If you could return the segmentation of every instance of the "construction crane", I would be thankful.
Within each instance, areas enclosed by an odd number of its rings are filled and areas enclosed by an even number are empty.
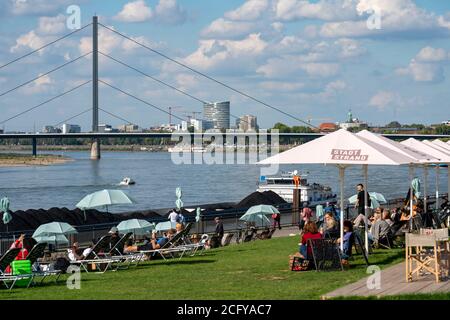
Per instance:
[[[195,115],[199,115],[203,112],[198,112],[192,111],[194,112],[184,112],[183,115],[184,115],[188,118],[188,122],[190,122],[191,119],[197,119],[197,116]]]
[[[169,125],[172,125],[172,111],[176,110],[180,111],[184,111],[184,108],[183,107],[175,106],[174,107],[170,106],[169,108],[168,106],[169,112]]]

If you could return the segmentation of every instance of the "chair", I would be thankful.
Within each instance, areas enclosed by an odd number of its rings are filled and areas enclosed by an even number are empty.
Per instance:
[[[90,252],[83,260],[71,261],[70,264],[78,265],[82,268],[87,272],[89,272],[88,267],[89,265],[106,264],[106,265],[102,271],[99,267],[99,272],[103,273],[109,269],[113,262],[118,261],[110,258],[102,257],[101,253],[105,252],[111,240],[111,235],[105,235],[96,243]]]
[[[165,260],[166,260],[166,255],[167,255],[173,258],[175,253],[181,253],[180,259],[184,254],[188,247],[189,246],[183,245],[179,245],[182,240],[184,236],[184,232],[180,232],[173,237],[173,238],[168,240],[162,247],[158,249],[139,251],[140,254],[142,254],[146,255],[151,254],[153,255],[158,254]]]
[[[444,241],[448,243],[448,231],[445,240],[440,233],[418,234],[409,233],[405,234],[406,246],[406,281],[408,282],[413,280],[414,275],[421,276],[424,272],[428,272],[435,276],[436,283],[440,282],[441,272],[444,271],[448,274],[448,270],[441,270],[440,265],[443,251],[440,250],[439,243]]]
[[[30,281],[29,282],[27,287],[31,285],[34,275],[30,274],[14,275],[6,272],[7,267],[13,262],[21,250],[20,248],[13,248],[6,251],[4,255],[0,257],[0,281],[3,282],[7,289],[11,290],[13,288],[17,281],[26,279]]]
[[[225,233],[222,239],[221,244],[222,246],[226,246],[230,244],[232,239],[234,235],[233,233]]]
[[[354,240],[353,245],[357,253],[357,254],[361,254],[363,257],[367,266],[371,265],[370,264],[368,258],[368,254],[365,248],[364,242],[358,232],[353,232],[354,238]],[[369,249],[370,251],[370,247],[369,245]]]
[[[271,239],[276,230],[276,228],[272,228],[269,233],[267,239]]]
[[[132,253],[128,254],[123,254],[123,249],[126,243],[129,239],[133,233],[130,232],[123,235],[110,250],[110,251],[102,255],[101,253],[98,255],[102,256],[102,259],[111,259],[115,261],[118,265],[116,269],[118,269],[123,266],[126,270],[133,261],[137,261],[136,265],[137,265],[142,255]]]
[[[316,271],[337,270],[344,270],[341,259],[340,251],[336,243],[336,240],[330,239],[308,239],[308,246],[310,246]]]
[[[37,261],[38,259],[43,257],[47,243],[37,243],[30,251],[27,256],[27,261],[28,259],[31,263],[33,270],[33,274],[36,276],[42,277],[40,284],[44,281],[46,277],[56,275],[55,282],[57,282],[61,274],[61,270],[51,270],[53,271],[48,270],[44,271],[40,270],[40,266],[38,262]],[[38,266],[35,265],[38,264]]]

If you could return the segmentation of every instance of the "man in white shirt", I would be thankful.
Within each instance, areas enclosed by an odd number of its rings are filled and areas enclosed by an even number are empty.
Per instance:
[[[169,219],[171,223],[176,224],[177,222],[178,217],[178,213],[174,210],[171,210],[173,211],[169,214],[168,219]]]

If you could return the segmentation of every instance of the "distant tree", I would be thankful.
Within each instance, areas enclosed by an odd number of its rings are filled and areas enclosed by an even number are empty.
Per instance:
[[[291,132],[291,128],[288,126],[282,123],[276,123],[273,128],[274,129],[278,129],[280,133],[289,133]]]
[[[450,135],[450,126],[444,125],[440,125],[435,128],[435,130],[436,134],[445,135]]]
[[[311,133],[313,132],[311,128],[306,126],[294,126],[291,128],[291,132],[296,133]]]
[[[393,121],[389,123],[384,127],[391,128],[400,128],[401,126],[401,124],[397,121]]]

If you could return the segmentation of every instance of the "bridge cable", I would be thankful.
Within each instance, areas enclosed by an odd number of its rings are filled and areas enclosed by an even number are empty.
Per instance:
[[[130,124],[137,125],[137,124],[133,122],[121,117],[106,110],[99,107],[99,110],[103,111],[104,113],[108,114],[113,117],[120,120],[125,121],[125,122]]]
[[[76,58],[57,67],[32,79],[21,84],[2,93],[0,93],[0,97],[1,97],[15,90],[20,88],[37,80],[58,70],[61,69],[66,66],[79,60],[92,53],[92,51],[88,53],[87,53]]]
[[[93,81],[91,80],[89,80],[71,89],[49,99],[37,105],[32,107],[13,116],[7,119],[0,122],[0,124],[3,124],[11,120],[20,116],[44,105],[65,95],[72,92],[81,87]]]
[[[106,82],[100,79],[98,81],[116,90],[143,103],[151,107],[159,110],[160,111],[170,115],[170,114],[174,117],[182,121],[184,121],[186,120],[173,114],[144,100],[130,93],[125,91]],[[1,121],[0,123],[1,125]]]
[[[103,27],[119,35],[128,40],[133,42],[138,45],[164,58],[189,70],[203,77],[208,79],[229,89],[250,99],[256,102],[279,112],[310,127],[314,128],[319,129],[313,125],[291,114],[271,105],[256,98],[240,90],[234,88],[227,84],[193,68],[160,52],[146,45],[111,28],[99,23]]]
[[[177,88],[170,84],[157,78],[150,75],[141,70],[138,69],[126,63],[107,54],[99,51],[99,53],[108,58],[122,65],[139,73],[144,76],[149,78],[155,81],[176,91],[197,101],[201,103],[206,104],[210,103],[199,98],[182,90]],[[233,118],[240,119],[240,117],[236,116],[235,115],[230,113],[230,114]],[[240,121],[247,122],[245,123],[251,124],[247,121],[241,119]],[[200,120],[204,121],[203,119]]]
[[[76,33],[86,28],[91,25],[93,24],[91,23],[88,24],[80,28],[55,40],[44,45],[30,52],[11,61],[5,64],[1,65],[0,64],[0,69],[1,69],[24,58],[29,56],[47,47]]]
[[[54,125],[53,126],[53,127],[57,127],[69,121],[86,113],[92,110],[93,109],[92,107],[90,108],[85,110],[75,115],[60,122]]]

